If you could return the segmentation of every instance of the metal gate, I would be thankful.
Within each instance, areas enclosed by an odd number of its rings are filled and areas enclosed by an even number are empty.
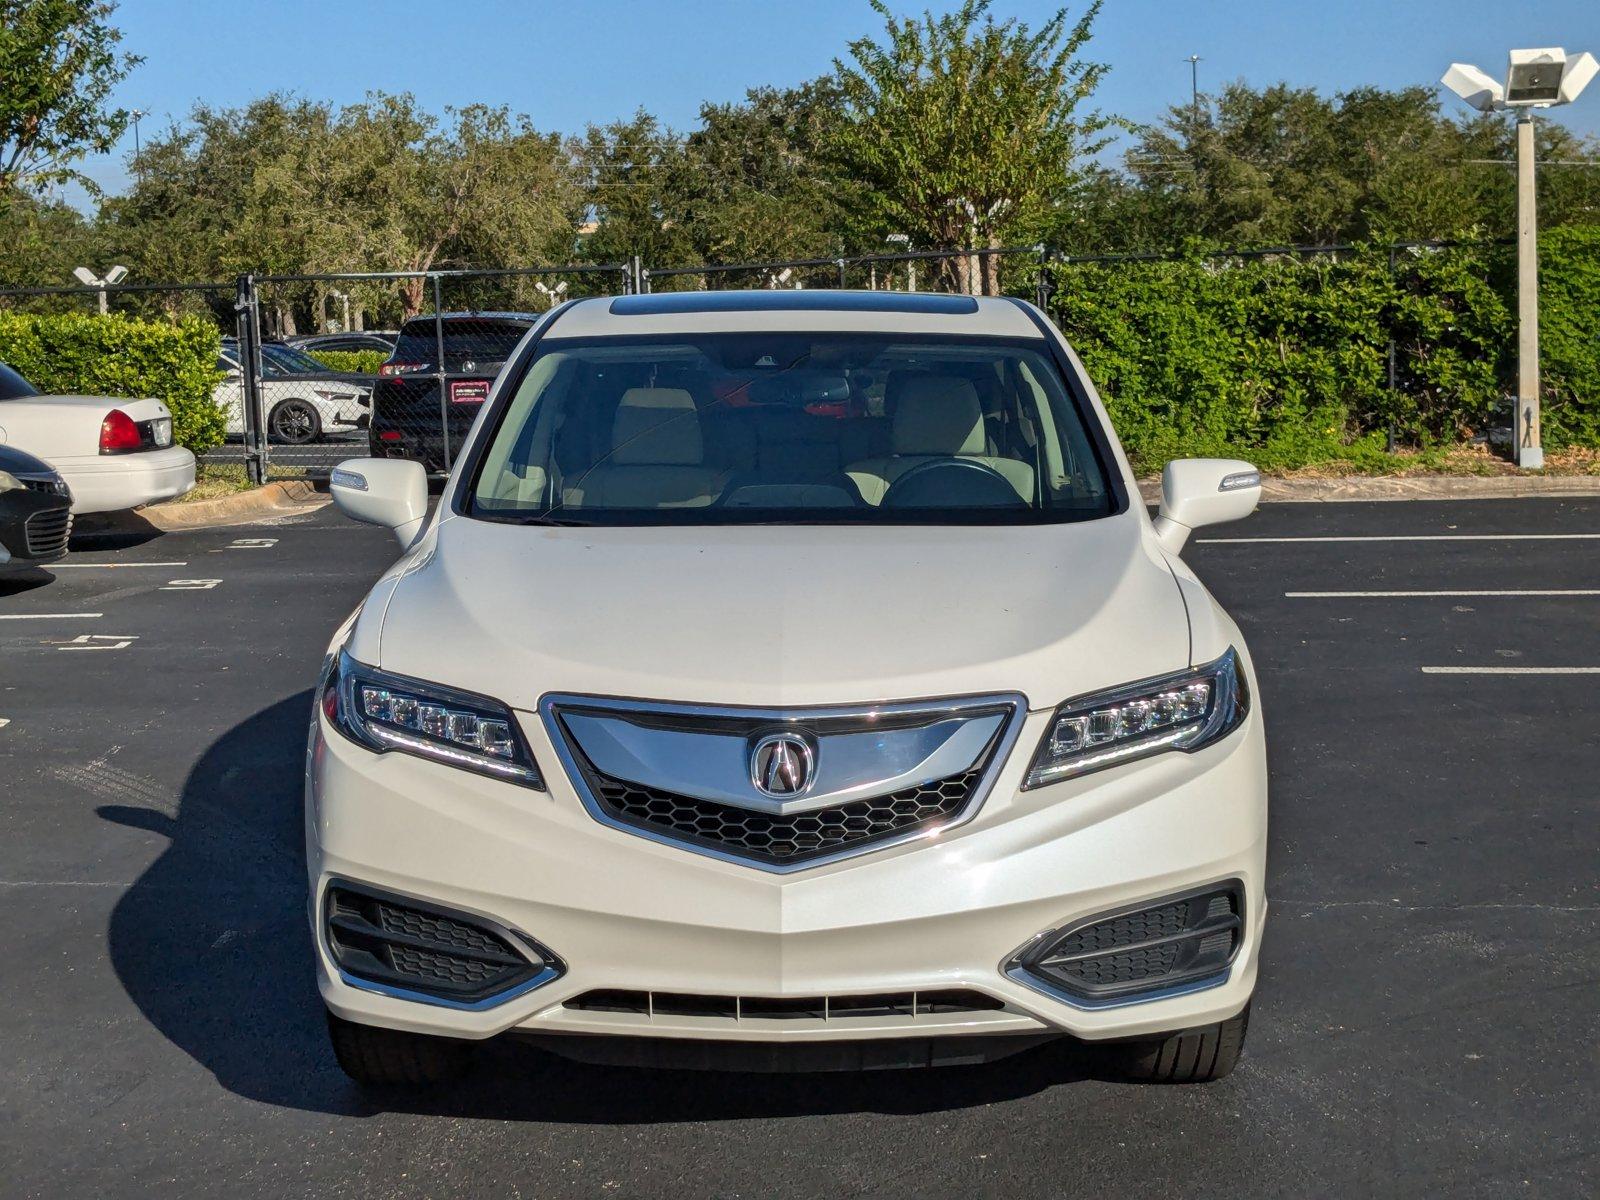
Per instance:
[[[415,459],[433,474],[447,474],[499,370],[528,329],[547,311],[570,299],[635,291],[641,268],[635,263],[554,267],[241,276],[237,284],[235,336],[223,341],[224,362],[231,366],[224,387],[236,387],[242,430],[215,457],[240,457],[253,483],[299,478],[322,479],[343,459],[370,456]]]

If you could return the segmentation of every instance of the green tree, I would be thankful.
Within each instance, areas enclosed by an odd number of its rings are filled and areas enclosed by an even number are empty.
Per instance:
[[[226,279],[242,271],[301,274],[390,270],[426,271],[441,266],[528,264],[571,256],[574,226],[582,207],[576,173],[558,136],[541,134],[509,110],[478,105],[447,111],[443,120],[419,109],[410,95],[377,95],[340,111],[325,103],[274,94],[237,109],[197,108],[186,124],[147,144],[133,189],[102,210],[107,239],[147,278]],[[419,311],[427,300],[425,280],[414,278],[395,284],[362,284],[351,290],[359,306],[385,322]],[[276,327],[286,332],[320,311],[333,283],[276,286],[267,293]]]
[[[1361,87],[1329,97],[1281,83],[1259,89],[1235,81],[1196,106],[1174,106],[1160,126],[1143,129],[1125,160],[1125,173],[1105,172],[1096,189],[1097,208],[1085,221],[1108,245],[1132,249],[1179,247],[1191,239],[1230,246],[1468,237],[1476,230],[1507,236],[1514,226],[1514,191],[1508,165],[1514,153],[1512,125],[1505,115],[1475,115],[1456,120],[1441,112],[1436,89],[1418,86],[1395,90]],[[1553,225],[1575,218],[1592,220],[1600,200],[1600,174],[1592,170],[1551,168],[1541,178],[1541,221]],[[1551,122],[1539,123],[1539,157],[1548,160],[1594,160],[1594,148]]]
[[[1082,162],[1104,146],[1108,118],[1082,111],[1108,67],[1080,59],[1100,6],[1098,0],[1071,26],[1064,8],[1036,30],[1014,19],[998,23],[988,14],[989,0],[965,0],[953,13],[897,19],[882,0],[871,1],[886,23],[884,42],[862,37],[848,45],[853,64],[834,62],[845,110],[833,147],[846,169],[868,187],[885,227],[910,234],[921,246],[1000,246],[1006,233],[1027,235],[1049,220],[1054,209],[1069,201],[1082,173]],[[999,259],[986,255],[980,279],[972,279],[965,259],[954,268],[963,291],[998,291]]]
[[[22,187],[34,188],[74,180],[94,191],[94,185],[71,166],[89,152],[108,153],[131,120],[129,112],[109,105],[110,91],[141,59],[115,50],[122,34],[107,22],[115,5],[94,0],[0,0],[0,206]]]
[[[673,189],[677,214],[692,237],[697,254],[707,262],[767,261],[831,256],[856,240],[856,227],[862,207],[861,187],[833,163],[829,147],[840,122],[841,100],[837,83],[827,77],[791,89],[753,88],[742,103],[701,106],[701,125],[685,142],[680,184]]]
[[[649,264],[698,262],[693,239],[683,224],[684,149],[682,140],[660,124],[655,117],[640,108],[630,120],[590,126],[573,151],[582,169],[590,216],[582,244],[582,257],[591,262],[623,262],[637,253]]]

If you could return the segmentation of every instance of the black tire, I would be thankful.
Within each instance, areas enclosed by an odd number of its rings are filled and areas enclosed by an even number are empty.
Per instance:
[[[289,399],[280,402],[273,407],[268,418],[268,431],[272,440],[283,444],[302,445],[320,440],[322,433],[321,419],[315,407],[305,400]]]
[[[1222,1079],[1232,1072],[1242,1053],[1248,1026],[1250,1010],[1249,1005],[1237,1016],[1216,1024],[1178,1031],[1160,1038],[1130,1043],[1121,1048],[1126,1056],[1122,1068],[1129,1079],[1153,1083],[1201,1083]]]
[[[370,1087],[422,1086],[443,1084],[461,1077],[470,1066],[472,1047],[470,1043],[355,1023],[328,1012],[327,1017],[329,1035],[336,1058],[343,1071],[358,1084]]]

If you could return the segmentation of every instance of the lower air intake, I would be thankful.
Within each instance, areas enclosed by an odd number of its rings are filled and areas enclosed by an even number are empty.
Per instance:
[[[553,978],[562,968],[558,959],[538,945],[466,914],[446,911],[406,898],[393,897],[343,884],[330,885],[325,902],[325,925],[329,950],[341,971],[354,980],[459,1005],[479,1005],[528,984]]]
[[[1134,1001],[1148,994],[1223,976],[1241,944],[1243,931],[1243,885],[1231,881],[1136,909],[1107,915],[1042,935],[1013,961],[1012,968],[1053,990],[1066,993],[1089,1004]]]
[[[900,1016],[920,1017],[966,1012],[995,1011],[1004,1007],[1000,1000],[970,989],[944,989],[856,995],[793,997],[753,997],[689,994],[620,989],[593,990],[565,1002],[565,1007],[576,1010],[621,1013],[639,1016],[710,1017],[742,1022],[792,1019],[843,1020]]]

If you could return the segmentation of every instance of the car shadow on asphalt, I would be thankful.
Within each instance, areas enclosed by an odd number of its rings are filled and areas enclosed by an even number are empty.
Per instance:
[[[309,1111],[361,1117],[388,1111],[564,1123],[642,1124],[861,1111],[910,1115],[971,1107],[1028,1095],[1065,1082],[1108,1077],[1101,1058],[1066,1040],[985,1065],[833,1074],[744,1074],[617,1068],[573,1063],[526,1044],[503,1038],[481,1049],[475,1071],[462,1083],[434,1091],[363,1092],[342,1074],[330,1053],[312,970],[312,943],[307,925],[301,793],[305,730],[313,696],[309,689],[262,710],[214,741],[189,772],[176,814],[118,803],[97,809],[103,820],[164,835],[169,845],[117,902],[109,922],[109,954],[119,980],[140,1011],[169,1041],[207,1069],[224,1088],[247,1099]]]

